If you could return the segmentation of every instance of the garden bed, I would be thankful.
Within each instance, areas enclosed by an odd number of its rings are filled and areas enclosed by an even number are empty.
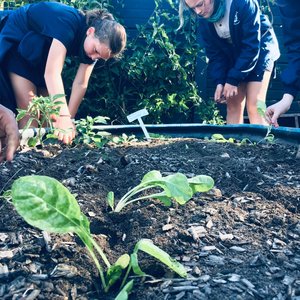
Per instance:
[[[0,193],[10,188],[14,179],[29,174],[47,175],[56,178],[75,194],[82,210],[91,222],[91,231],[112,263],[123,253],[131,253],[136,243],[142,238],[151,239],[158,246],[180,261],[188,269],[188,279],[179,278],[157,261],[145,255],[139,255],[141,269],[152,277],[137,278],[130,299],[300,299],[300,158],[296,158],[298,150],[296,146],[263,144],[239,146],[231,143],[216,143],[195,139],[174,139],[106,146],[101,150],[85,147],[65,148],[49,145],[40,150],[23,151],[17,155],[13,163],[6,163],[0,166]],[[80,240],[74,235],[46,234],[26,224],[8,201],[0,199],[0,299],[113,299],[117,291],[113,289],[107,296],[102,292],[98,273]],[[112,213],[106,202],[107,193],[114,190],[116,199],[120,199],[130,188],[138,184],[144,174],[151,170],[160,170],[163,175],[180,172],[189,177],[201,174],[210,175],[215,181],[215,190],[205,194],[198,194],[184,206],[174,204],[169,208],[157,201],[147,201],[130,205],[120,213]]]

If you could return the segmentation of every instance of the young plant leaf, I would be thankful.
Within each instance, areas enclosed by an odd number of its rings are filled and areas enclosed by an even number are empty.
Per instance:
[[[38,139],[35,137],[30,137],[27,142],[27,145],[30,147],[35,147],[37,145]]]
[[[152,197],[161,201],[164,205],[169,207],[170,205],[171,207],[172,202],[170,197],[167,197],[165,192],[163,192],[153,195],[152,196]]]
[[[89,234],[89,224],[86,217],[81,213],[79,205],[73,195],[59,182],[53,178],[45,176],[35,176],[27,176],[17,179],[12,186],[12,197],[13,203],[18,213],[31,225],[43,230],[50,232],[62,233],[75,232],[77,231],[78,227],[83,227]]]
[[[175,272],[182,277],[186,278],[187,277],[187,273],[185,268],[184,267],[184,266],[174,259],[167,253],[155,245],[154,245],[152,241],[147,239],[141,239],[136,245],[133,253],[136,253],[140,250],[152,256],[157,259],[161,262],[166,265]]]
[[[137,253],[132,253],[130,257],[131,259],[131,266],[132,268],[134,273],[139,276],[146,276],[147,274],[143,272],[139,266]]]
[[[119,293],[115,299],[116,300],[128,300],[129,293],[130,293],[133,287],[134,280],[130,280],[123,288]]]
[[[163,177],[159,171],[153,170],[145,174],[140,184],[133,188],[124,195],[121,199],[116,205],[114,209],[115,212],[120,212],[125,206],[134,202],[151,198],[158,199],[162,202],[167,206],[171,206],[171,201],[172,199],[176,201],[181,205],[185,204],[189,200],[190,200],[194,193],[198,191],[207,191],[213,187],[214,183],[213,179],[209,176],[205,176],[201,177],[202,175],[197,176],[192,179],[188,180],[184,174],[178,173]],[[145,196],[136,196],[143,191],[158,187],[163,189],[163,191],[156,193],[148,194]]]
[[[260,100],[258,100],[257,103],[257,110],[258,114],[262,117],[265,117],[266,109],[267,109],[266,104],[266,103]]]
[[[166,196],[174,199],[180,204],[184,204],[191,198],[193,194],[185,175],[180,173],[173,174],[165,177],[162,177],[159,171],[151,171],[144,176],[142,181],[140,185],[145,186],[158,186],[162,188],[165,192]]]
[[[122,271],[127,268],[130,262],[130,256],[127,254],[123,254],[123,255],[119,257],[117,261],[107,270],[106,278],[107,284],[107,291],[122,275]]]
[[[156,180],[160,180],[162,177],[161,173],[159,172],[161,171],[153,170],[149,172],[144,175],[142,180],[141,183],[142,184],[152,181]]]
[[[107,287],[102,268],[93,250],[95,248],[109,269],[111,266],[104,253],[97,243],[93,239],[90,233],[89,222],[86,216],[81,213],[79,205],[73,195],[60,182],[53,178],[45,176],[38,176],[35,175],[18,178],[12,185],[12,197],[13,203],[17,211],[25,220],[29,224],[45,231],[59,233],[68,233],[75,232],[81,239],[87,248],[99,272],[104,291]]]
[[[193,191],[193,194],[197,192],[206,192],[213,188],[214,184],[214,180],[209,176],[203,175],[199,175],[188,179],[188,182]]]
[[[107,196],[107,201],[112,210],[114,210],[114,192],[110,191]]]

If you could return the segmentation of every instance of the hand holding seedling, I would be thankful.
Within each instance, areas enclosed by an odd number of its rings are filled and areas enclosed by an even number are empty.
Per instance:
[[[265,116],[266,119],[269,124],[274,126],[275,127],[279,127],[278,120],[278,119],[280,116],[281,115],[288,111],[294,98],[290,95],[288,94],[284,94],[283,98],[278,102],[270,106],[266,109]]]
[[[72,121],[70,115],[61,115],[57,116],[55,121],[53,124],[55,129],[54,134],[57,136],[58,140],[59,140],[66,144],[70,144],[75,137],[76,131],[75,126]]]
[[[262,117],[266,119],[266,105],[264,101],[257,100],[257,108],[258,114]],[[267,126],[267,132],[265,138],[264,136],[264,140],[268,141],[269,142],[273,142],[275,137],[273,136],[275,135],[271,134],[272,127],[272,123],[271,125]]]

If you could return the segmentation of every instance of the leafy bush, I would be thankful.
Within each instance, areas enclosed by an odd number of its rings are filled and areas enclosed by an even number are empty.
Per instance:
[[[137,33],[135,37],[129,36],[127,49],[122,60],[105,63],[98,62],[92,76],[86,99],[80,109],[79,116],[87,114],[94,115],[106,115],[114,122],[127,124],[126,115],[141,108],[146,108],[150,112],[145,122],[154,123],[181,122],[192,121],[196,112],[201,121],[214,119],[215,107],[213,103],[204,103],[199,94],[195,81],[195,69],[197,55],[202,51],[196,40],[196,22],[192,19],[187,22],[184,30],[176,32],[179,23],[177,15],[177,4],[172,0],[167,1],[153,0],[156,8],[146,24],[137,26]],[[114,8],[106,4],[114,14],[118,16],[118,9],[124,4],[124,0],[106,1],[115,4]],[[65,80],[69,80],[75,75],[69,70]]]

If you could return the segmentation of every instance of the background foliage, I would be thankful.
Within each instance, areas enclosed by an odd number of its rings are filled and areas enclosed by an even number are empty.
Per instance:
[[[192,18],[188,17],[184,28],[179,31],[175,31],[179,24],[177,8],[178,4],[176,0],[150,0],[155,2],[155,9],[146,24],[137,26],[137,32],[135,36],[129,35],[127,48],[122,59],[118,61],[98,62],[92,75],[87,93],[76,118],[84,117],[89,114],[94,117],[98,115],[108,116],[112,123],[128,123],[125,116],[141,108],[147,108],[149,115],[146,121],[150,123],[165,123],[194,122],[196,117],[197,121],[203,121],[211,123],[220,123],[221,121],[213,101],[201,98],[195,82],[195,76],[196,58],[202,51],[196,40],[196,21]],[[62,2],[80,9],[104,8],[112,12],[122,24],[123,20],[119,13],[119,8],[125,5],[126,0],[104,0],[100,1],[80,0],[62,0]],[[70,94],[71,85],[78,66],[76,59],[67,59],[63,75],[67,94]],[[11,2],[1,1],[4,8],[14,8],[30,3],[39,2],[39,0],[20,1],[16,0]],[[136,5],[142,5],[143,0],[139,0]]]

